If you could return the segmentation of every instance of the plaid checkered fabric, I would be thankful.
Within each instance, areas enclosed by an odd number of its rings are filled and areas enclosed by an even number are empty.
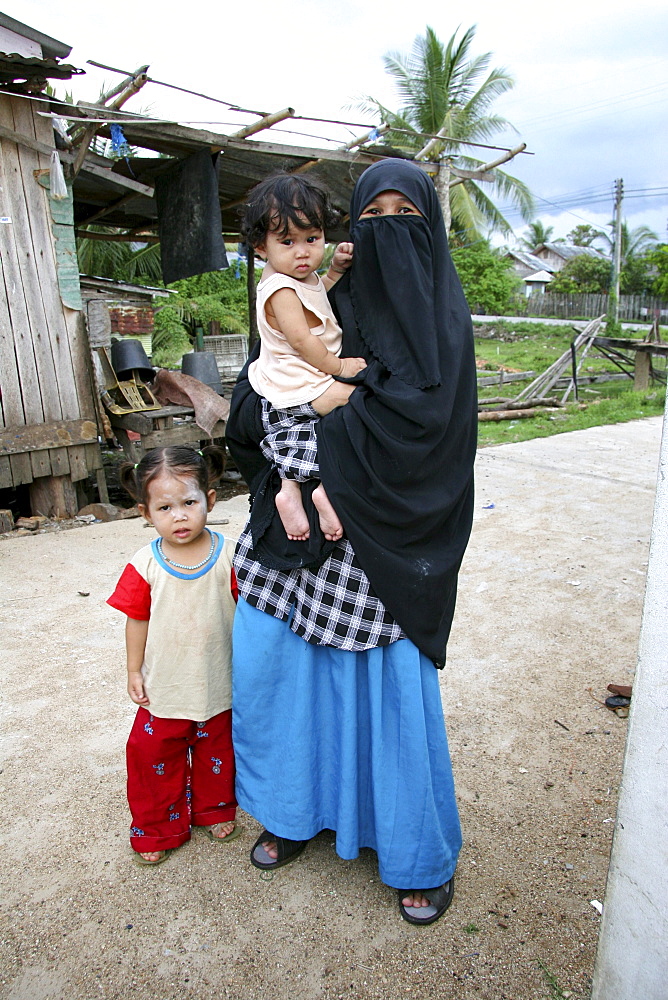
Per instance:
[[[360,651],[386,645],[406,636],[372,591],[368,578],[359,565],[348,539],[342,539],[322,566],[316,571],[305,569],[287,572],[268,569],[249,557],[252,544],[250,532],[246,527],[239,540],[234,560],[240,596],[253,606],[284,621],[288,620],[292,612],[291,629],[308,642],[347,650]]]
[[[262,398],[262,418],[265,435],[260,444],[261,449],[266,459],[276,466],[281,478],[303,482],[311,478],[319,478],[315,424],[319,418],[317,411],[308,403],[285,409],[274,408],[267,400]]]

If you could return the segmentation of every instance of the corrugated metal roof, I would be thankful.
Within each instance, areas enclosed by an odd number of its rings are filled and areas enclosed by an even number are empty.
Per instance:
[[[514,258],[526,266],[538,270],[545,268],[545,262],[528,251],[525,251],[512,249],[507,251],[506,256]]]
[[[19,21],[4,13],[0,12],[0,26],[16,33],[41,45],[42,51],[45,59],[51,58],[60,59],[68,57],[72,47],[49,36]]]
[[[561,243],[545,243],[535,249],[535,254],[538,255],[541,249],[545,249],[551,252],[565,260],[569,260],[579,256],[588,256],[600,259],[607,259],[603,253],[594,247],[588,246],[579,246],[571,244]]]

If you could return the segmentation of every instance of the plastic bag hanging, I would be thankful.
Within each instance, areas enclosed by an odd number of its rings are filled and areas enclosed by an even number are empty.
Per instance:
[[[55,200],[63,200],[68,198],[68,191],[61,162],[59,156],[58,152],[55,150],[51,152],[50,165],[50,195]]]

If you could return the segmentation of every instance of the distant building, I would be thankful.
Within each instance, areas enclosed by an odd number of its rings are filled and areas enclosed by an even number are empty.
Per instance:
[[[525,294],[528,298],[533,294],[543,294],[553,277],[553,269],[537,256],[527,251],[515,250],[508,250],[504,256],[512,262],[515,273],[523,280]]]
[[[563,243],[543,243],[533,251],[533,255],[540,260],[540,266],[553,273],[559,271],[572,259],[579,256],[587,256],[602,260],[608,259],[600,250],[590,246],[579,246]]]

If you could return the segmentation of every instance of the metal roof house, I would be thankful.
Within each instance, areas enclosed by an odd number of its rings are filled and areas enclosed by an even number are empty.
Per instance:
[[[607,259],[601,251],[591,246],[580,246],[557,242],[542,244],[533,251],[533,256],[539,259],[541,267],[554,272],[561,270],[569,261],[579,256],[587,256],[602,260]]]

